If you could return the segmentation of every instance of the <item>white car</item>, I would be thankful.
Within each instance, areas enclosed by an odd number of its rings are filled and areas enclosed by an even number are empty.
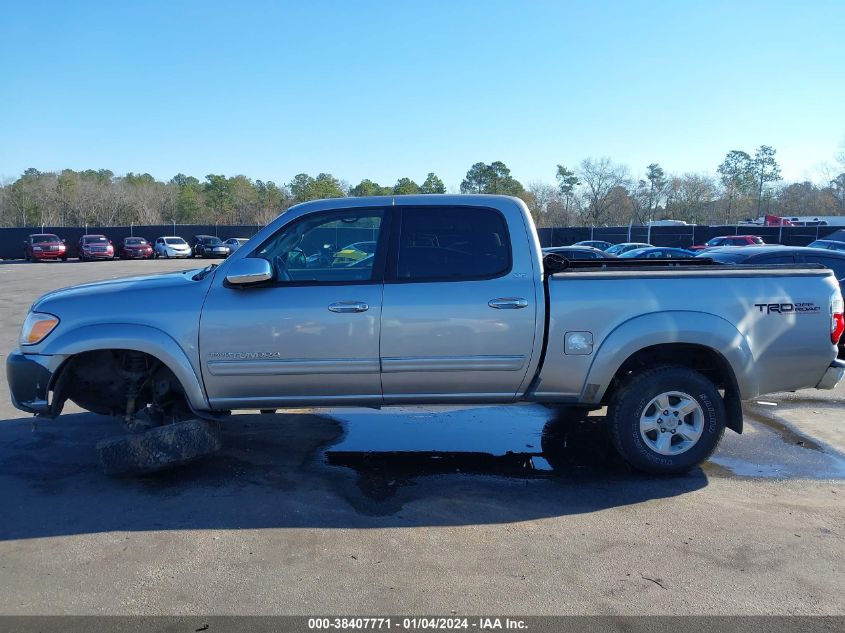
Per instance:
[[[165,236],[156,238],[154,248],[154,257],[175,258],[187,258],[191,256],[192,252],[190,246],[183,238],[175,236]]]
[[[233,253],[246,243],[248,240],[248,238],[229,238],[223,243],[230,247],[230,253]]]

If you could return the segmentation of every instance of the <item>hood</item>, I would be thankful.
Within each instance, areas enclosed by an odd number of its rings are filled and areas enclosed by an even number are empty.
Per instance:
[[[180,272],[138,276],[80,284],[50,292],[40,297],[33,305],[33,311],[52,312],[59,304],[72,303],[76,300],[103,299],[115,299],[112,295],[123,294],[126,298],[141,299],[151,298],[156,291],[166,292],[171,289],[182,291],[198,286],[206,287],[214,275],[207,275],[201,280],[196,281],[192,278],[202,271],[202,267]]]

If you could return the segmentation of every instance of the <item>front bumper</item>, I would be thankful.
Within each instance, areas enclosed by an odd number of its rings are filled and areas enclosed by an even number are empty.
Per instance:
[[[153,251],[126,250],[121,253],[121,257],[129,259],[147,259],[153,256]]]
[[[66,257],[66,251],[47,251],[37,252],[33,251],[31,256],[33,260],[52,259],[60,259]]]
[[[50,413],[48,395],[53,375],[48,369],[20,352],[15,351],[8,356],[6,362],[6,373],[13,406],[21,410],[30,413],[46,415]]]
[[[817,389],[834,389],[841,380],[845,377],[845,361],[837,359],[831,362],[822,379],[816,386]]]

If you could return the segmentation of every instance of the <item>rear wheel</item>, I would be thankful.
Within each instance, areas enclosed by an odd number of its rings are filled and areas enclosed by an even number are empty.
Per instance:
[[[623,458],[636,469],[655,474],[676,474],[686,472],[706,460],[716,448],[724,433],[727,416],[722,398],[713,384],[699,372],[680,366],[667,365],[636,372],[625,379],[613,397],[608,409],[609,432],[614,446]]]

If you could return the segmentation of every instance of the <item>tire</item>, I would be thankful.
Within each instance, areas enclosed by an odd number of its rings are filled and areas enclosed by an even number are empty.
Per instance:
[[[716,449],[724,433],[727,417],[722,398],[712,382],[698,372],[682,366],[665,365],[634,373],[624,380],[609,403],[607,418],[611,442],[622,458],[637,470],[660,475],[667,475],[684,473],[704,462]],[[666,408],[661,412],[657,407],[657,397]],[[682,409],[692,409],[692,413],[684,414]]]
[[[221,435],[218,423],[197,419],[193,419],[156,427],[141,433],[124,435],[105,439],[97,443],[97,451],[104,473],[108,475],[139,475],[167,469],[188,463],[218,451],[221,447]]]

